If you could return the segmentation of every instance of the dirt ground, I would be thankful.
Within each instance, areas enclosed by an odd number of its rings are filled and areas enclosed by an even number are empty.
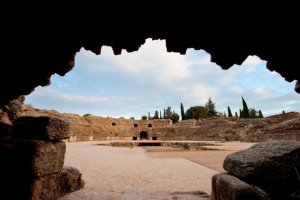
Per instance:
[[[65,165],[76,167],[82,174],[82,178],[85,182],[84,188],[64,196],[59,200],[66,200],[87,199],[91,200],[102,199],[108,200],[131,199],[147,199],[151,200],[186,199],[208,199],[211,192],[211,178],[213,175],[224,171],[223,166],[223,162],[226,156],[237,151],[248,148],[256,143],[226,142],[223,143],[211,141],[212,145],[218,143],[217,146],[209,146],[204,150],[198,150],[194,149],[188,150],[176,148],[155,146],[133,147],[116,147],[108,146],[107,142],[94,141],[88,142],[66,143],[67,147],[67,151],[65,157]]]

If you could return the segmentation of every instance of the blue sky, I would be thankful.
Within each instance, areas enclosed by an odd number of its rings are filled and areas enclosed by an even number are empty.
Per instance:
[[[148,116],[149,111],[152,117],[156,110],[163,112],[164,108],[169,107],[180,115],[180,103],[182,103],[185,111],[192,106],[204,106],[210,97],[215,104],[217,112],[227,112],[228,105],[233,114],[242,108],[242,96],[245,100],[249,108],[260,109],[265,117],[276,114],[293,111],[300,112],[300,95],[294,91],[295,81],[288,82],[276,72],[269,71],[266,67],[266,63],[255,56],[249,56],[242,65],[236,65],[227,70],[223,70],[220,66],[210,62],[210,55],[202,50],[188,49],[184,56],[177,53],[167,53],[164,40],[157,40],[147,39],[137,52],[128,53],[124,49],[121,55],[114,55],[111,47],[103,46],[99,56],[83,48],[75,56],[75,67],[63,77],[55,74],[51,78],[51,85],[44,87],[38,87],[30,94],[25,97],[25,103],[39,109],[56,110],[62,113],[70,113],[82,115],[87,114],[106,117],[120,117],[140,119],[144,115]]]

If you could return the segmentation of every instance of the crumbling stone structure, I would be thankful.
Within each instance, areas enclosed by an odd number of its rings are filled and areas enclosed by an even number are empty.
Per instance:
[[[56,199],[68,193],[75,191],[84,187],[84,182],[81,178],[81,173],[74,167],[68,166],[64,166],[64,161],[66,149],[66,145],[62,140],[69,138],[69,122],[65,119],[54,117],[19,117],[14,122],[8,135],[4,138],[0,139],[0,159],[1,161],[0,170],[2,174],[2,180],[0,185],[1,191],[1,196],[11,199],[18,199],[45,200]]]
[[[66,194],[82,188],[85,182],[81,178],[81,173],[74,167],[68,166],[64,166],[64,161],[66,149],[66,144],[62,141],[69,138],[70,124],[69,120],[57,117],[45,116],[22,116],[22,107],[25,97],[20,95],[18,99],[13,100],[3,107],[0,111],[0,158],[1,162],[0,169],[2,173],[2,180],[0,185],[1,197],[5,197],[9,199],[54,200]]]
[[[55,73],[63,76],[75,66],[75,57],[82,47],[98,55],[100,55],[102,45],[111,46],[115,55],[121,54],[123,49],[129,52],[137,51],[147,38],[166,40],[166,51],[171,52],[178,52],[183,55],[189,47],[198,50],[204,50],[211,55],[211,62],[214,62],[225,70],[235,65],[241,65],[249,55],[255,55],[267,62],[266,67],[271,71],[277,71],[286,81],[291,82],[296,80],[295,91],[300,94],[300,73],[298,73],[299,53],[296,49],[299,43],[299,17],[291,9],[296,6],[289,4],[288,12],[283,15],[278,14],[280,10],[284,10],[284,5],[280,5],[281,9],[249,9],[251,13],[247,13],[244,7],[235,7],[235,12],[242,10],[242,15],[236,14],[234,18],[228,17],[229,9],[222,9],[226,12],[211,10],[213,17],[204,14],[198,15],[202,10],[194,17],[192,12],[185,14],[176,12],[176,16],[166,12],[164,16],[157,13],[149,17],[148,13],[134,17],[124,13],[113,12],[113,17],[107,17],[107,13],[102,14],[102,9],[93,16],[93,12],[86,8],[88,14],[84,13],[84,8],[79,12],[73,9],[65,9],[60,13],[55,10],[50,9],[50,13],[35,7],[18,9],[17,5],[13,10],[9,10],[9,15],[2,25],[1,44],[3,51],[1,61],[5,64],[1,69],[1,73],[5,78],[0,79],[1,90],[0,107],[3,111],[6,104],[22,95],[29,95],[37,86],[46,86],[50,84],[50,77]],[[1,143],[4,147],[0,155],[4,159],[9,159],[9,152],[5,149],[13,148],[11,153],[15,152],[13,147],[27,146],[27,142],[13,144],[9,141]],[[3,124],[0,130],[0,135],[6,136],[12,128],[6,112],[0,114]],[[36,157],[38,149],[33,149],[28,154],[32,159]],[[39,173],[46,175],[43,171],[35,171],[34,175],[38,178]],[[27,184],[28,178],[23,185],[29,188],[34,184]],[[27,172],[23,171],[18,174],[26,176]],[[32,141],[29,146],[37,146]],[[54,171],[59,173],[58,165]],[[5,170],[10,169],[7,165]],[[39,190],[36,186],[34,190]]]
[[[228,172],[217,174],[212,177],[212,189],[211,200],[219,200],[223,199],[230,200],[240,199],[263,200],[293,200],[300,199],[300,178],[299,174],[300,168],[300,141],[286,140],[275,140],[258,143],[247,149],[229,155],[224,159],[223,168]]]

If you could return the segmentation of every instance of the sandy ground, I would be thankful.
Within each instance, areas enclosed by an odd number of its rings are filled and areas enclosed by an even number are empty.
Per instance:
[[[95,141],[89,142],[66,143],[67,147],[65,158],[65,165],[76,167],[82,174],[82,178],[85,182],[84,188],[64,196],[59,200],[67,200],[86,199],[91,200],[102,199],[107,200],[130,199],[157,199],[161,200],[176,199],[208,199],[211,192],[211,178],[213,175],[224,171],[223,166],[224,159],[227,155],[254,145],[255,143],[230,142],[218,143],[219,146],[214,146],[206,147],[210,150],[190,150],[176,149],[168,147],[156,147],[152,146],[144,147],[118,147],[106,146],[104,142]],[[217,143],[212,141],[211,143]]]

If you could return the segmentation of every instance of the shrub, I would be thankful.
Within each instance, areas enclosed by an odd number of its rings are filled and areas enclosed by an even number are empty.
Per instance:
[[[189,143],[184,143],[183,146],[183,148],[189,150],[190,148],[191,147],[187,144]]]

